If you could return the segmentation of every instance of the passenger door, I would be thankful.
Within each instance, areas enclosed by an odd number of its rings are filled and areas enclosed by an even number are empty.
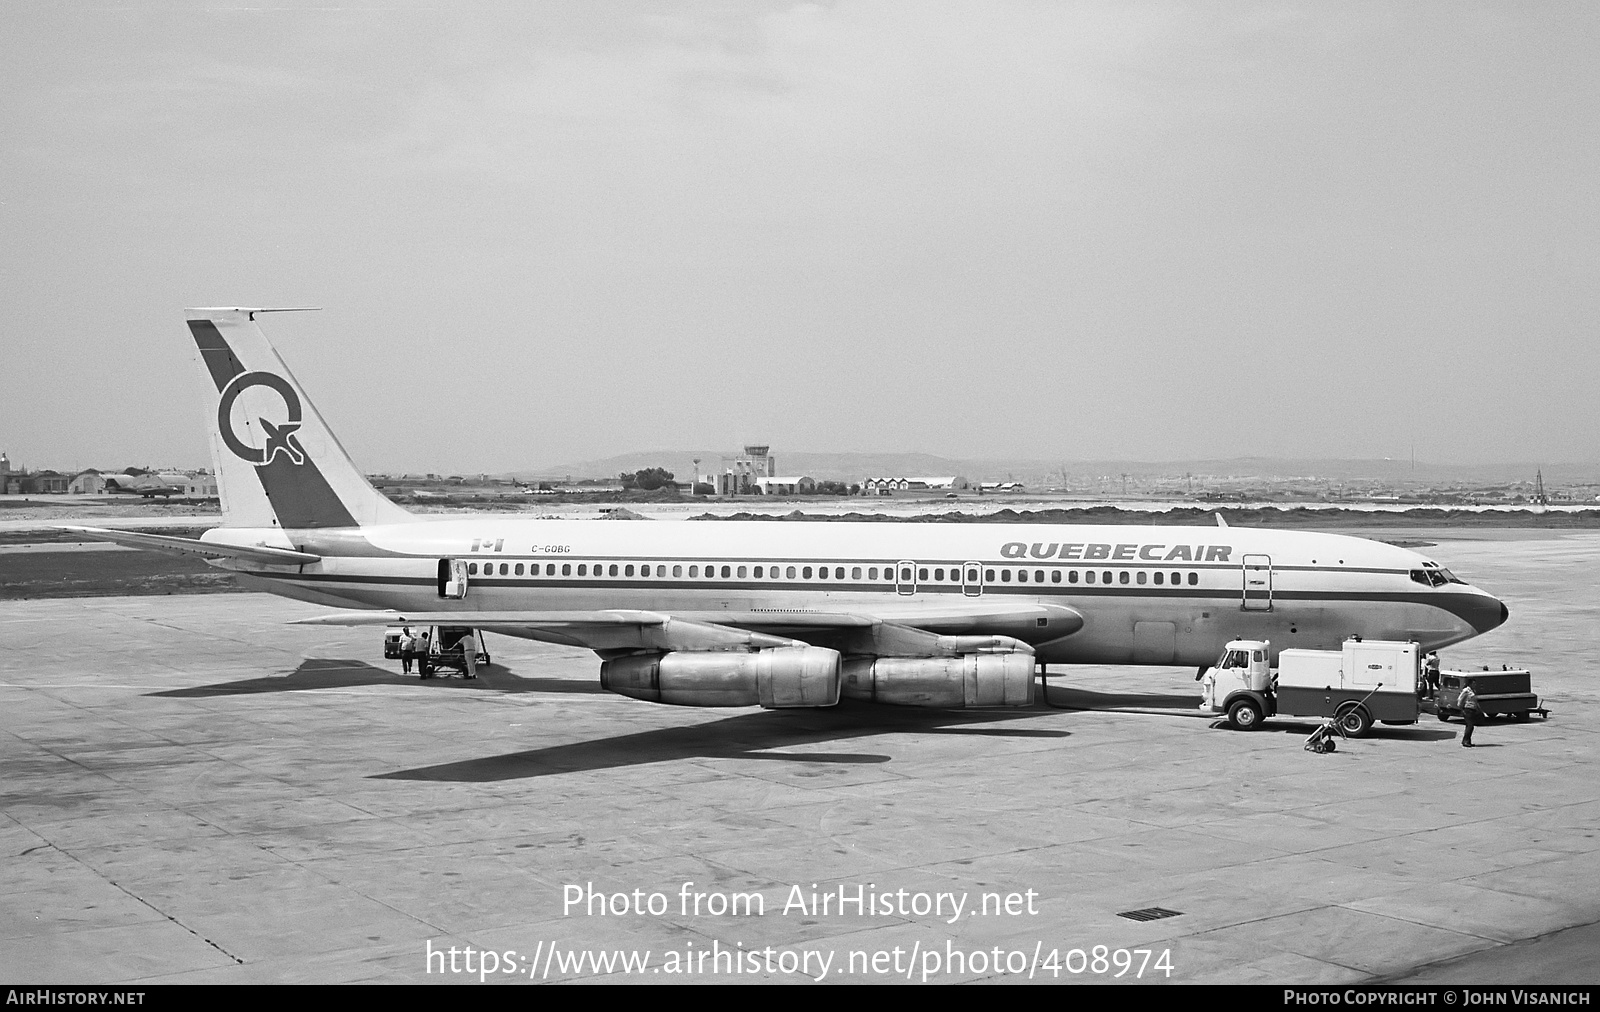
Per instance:
[[[916,591],[916,563],[912,561],[902,561],[897,564],[895,571],[897,592],[902,595],[913,595]]]
[[[1242,609],[1248,611],[1272,611],[1272,569],[1270,556],[1262,554],[1246,554],[1242,560]]]

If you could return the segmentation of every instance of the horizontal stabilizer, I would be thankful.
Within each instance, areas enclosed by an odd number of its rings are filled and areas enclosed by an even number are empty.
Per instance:
[[[110,542],[134,548],[164,552],[169,554],[210,558],[236,558],[269,565],[302,565],[321,561],[321,556],[292,550],[260,546],[237,546],[176,537],[88,527],[62,526],[57,529],[73,532],[92,539]]]

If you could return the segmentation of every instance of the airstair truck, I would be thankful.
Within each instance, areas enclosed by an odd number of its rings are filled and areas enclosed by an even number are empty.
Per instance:
[[[1390,724],[1414,724],[1418,717],[1419,647],[1413,642],[1351,639],[1339,651],[1288,649],[1279,652],[1276,675],[1270,666],[1271,650],[1269,641],[1239,640],[1229,642],[1217,664],[1205,676],[1202,709],[1226,714],[1231,727],[1254,730],[1266,718],[1275,716],[1334,717],[1345,734],[1358,738],[1368,733],[1375,720]]]

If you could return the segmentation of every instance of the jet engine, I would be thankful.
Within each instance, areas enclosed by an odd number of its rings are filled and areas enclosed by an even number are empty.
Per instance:
[[[674,705],[702,706],[823,707],[836,705],[840,694],[841,655],[835,650],[808,646],[771,648],[748,652],[679,651],[631,655],[610,659],[601,664],[601,687],[632,698]]]
[[[842,695],[852,699],[900,705],[943,708],[1026,706],[1033,702],[1035,656],[1029,650],[929,658],[854,658],[843,664]]]

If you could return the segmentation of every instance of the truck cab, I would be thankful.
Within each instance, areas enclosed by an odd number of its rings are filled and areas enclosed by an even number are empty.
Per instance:
[[[1218,713],[1227,713],[1230,724],[1239,729],[1254,729],[1264,717],[1273,715],[1273,676],[1270,663],[1270,641],[1236,640],[1227,643],[1217,663],[1208,670],[1203,678],[1203,708]]]

